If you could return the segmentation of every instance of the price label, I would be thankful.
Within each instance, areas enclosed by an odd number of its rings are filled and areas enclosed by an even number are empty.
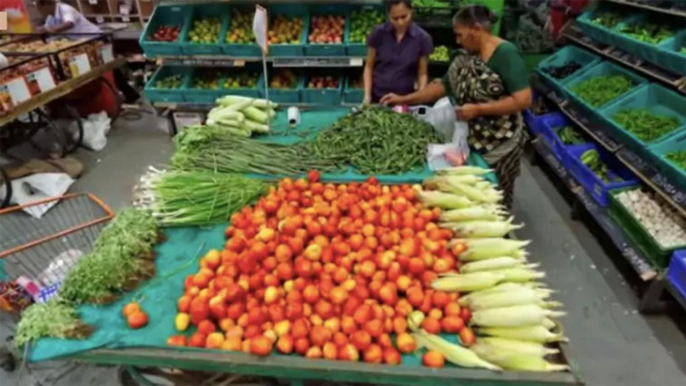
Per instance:
[[[48,67],[44,67],[32,72],[27,75],[27,81],[30,83],[35,82],[41,92],[45,92],[50,90],[56,87],[55,81]]]
[[[96,21],[98,24],[102,24],[104,21],[104,17],[102,16],[96,16]]]
[[[2,85],[0,85],[0,94],[8,94],[14,106],[32,98],[26,81],[23,77],[18,77],[20,78],[15,78],[8,81]]]
[[[130,17],[128,16],[122,16],[122,21],[124,22],[128,22],[126,23],[130,22]]]
[[[71,57],[69,61],[69,66],[73,77],[79,76],[85,74],[91,70],[90,63],[87,53],[83,53],[78,55]]]
[[[113,50],[111,44],[107,44],[100,47],[100,53],[103,63],[108,63],[114,60]]]
[[[98,2],[98,0],[89,0],[89,4],[96,5]]]
[[[363,63],[363,58],[351,58],[350,61],[350,66],[355,67],[361,67]]]
[[[120,8],[120,13],[124,15],[129,15],[130,13],[130,7],[127,5],[120,5],[119,10]]]

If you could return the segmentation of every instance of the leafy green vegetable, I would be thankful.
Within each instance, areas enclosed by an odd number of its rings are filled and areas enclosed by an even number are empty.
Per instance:
[[[630,79],[623,75],[610,75],[606,76],[598,76],[590,78],[571,88],[574,93],[594,107],[600,107],[604,105],[608,102],[625,93],[631,89],[633,85]]]
[[[651,142],[671,132],[680,126],[677,117],[663,116],[655,114],[645,109],[624,109],[614,114],[612,118],[621,126],[632,133],[644,142]]]
[[[619,32],[620,32],[633,38],[640,41],[656,45],[669,38],[674,35],[674,31],[667,27],[661,25],[650,23],[634,23],[622,27]]]
[[[666,158],[670,161],[678,166],[683,170],[686,170],[686,151],[678,151],[680,152],[675,152],[666,154]]]
[[[613,28],[622,21],[622,15],[616,13],[608,12],[604,12],[595,17],[591,20],[593,23],[598,24],[604,27],[611,29]]]
[[[78,319],[78,314],[74,306],[67,303],[58,298],[54,298],[45,303],[37,303],[30,306],[22,313],[22,317],[18,324],[14,342],[17,347],[22,347],[29,343],[34,342],[43,337],[49,337],[65,339],[85,339],[89,337],[93,331],[93,328],[85,324]]]

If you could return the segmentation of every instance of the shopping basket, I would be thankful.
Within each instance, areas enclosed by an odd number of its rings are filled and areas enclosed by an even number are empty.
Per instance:
[[[23,205],[0,210],[0,314],[0,320],[10,331],[14,331],[20,312],[34,302],[44,302],[56,294],[61,283],[79,258],[89,252],[93,247],[101,231],[114,215],[111,209],[93,194],[68,194]],[[0,361],[8,360],[7,353],[3,354],[0,346]]]

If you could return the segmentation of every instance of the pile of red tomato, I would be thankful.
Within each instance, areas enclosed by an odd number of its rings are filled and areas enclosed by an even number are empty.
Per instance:
[[[436,225],[441,210],[425,208],[418,200],[416,190],[408,185],[383,186],[371,177],[364,183],[330,184],[320,182],[318,172],[310,172],[307,179],[284,179],[254,206],[233,215],[226,233],[227,241],[222,251],[211,251],[201,259],[199,272],[187,277],[184,284],[185,293],[178,301],[177,329],[184,332],[192,323],[198,330],[188,338],[180,334],[169,338],[170,345],[243,351],[262,356],[277,351],[284,354],[297,353],[306,357],[393,364],[401,363],[401,354],[416,351],[416,342],[408,330],[407,317],[414,310],[421,310],[426,316],[421,325],[428,333],[457,333],[466,345],[475,340],[472,332],[466,325],[471,313],[456,303],[458,295],[431,290],[431,282],[441,273],[456,270],[460,251],[451,251],[448,245],[453,233]],[[425,366],[441,366],[443,358],[434,352],[424,358]]]

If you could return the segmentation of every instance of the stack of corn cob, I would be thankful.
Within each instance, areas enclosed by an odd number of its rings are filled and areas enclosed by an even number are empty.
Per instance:
[[[473,167],[461,167],[447,170],[425,181],[425,190],[418,187],[420,197],[425,204],[442,208],[441,220],[444,226],[453,230],[457,238],[452,241],[451,247],[463,263],[459,273],[445,273],[432,283],[433,289],[449,292],[469,293],[459,299],[459,304],[472,310],[471,326],[476,327],[477,341],[468,348],[454,344],[420,329],[423,314],[415,311],[408,319],[408,325],[415,330],[415,337],[420,345],[443,353],[447,360],[464,367],[480,367],[495,370],[544,371],[568,371],[568,366],[548,362],[544,357],[558,353],[557,349],[546,347],[546,343],[566,340],[556,319],[565,312],[550,310],[562,304],[547,299],[554,292],[535,280],[545,277],[545,273],[536,270],[538,264],[528,264],[525,248],[530,242],[505,238],[510,232],[524,225],[512,225],[512,217],[506,219],[507,213],[499,203],[503,194],[481,176],[490,170]]]

